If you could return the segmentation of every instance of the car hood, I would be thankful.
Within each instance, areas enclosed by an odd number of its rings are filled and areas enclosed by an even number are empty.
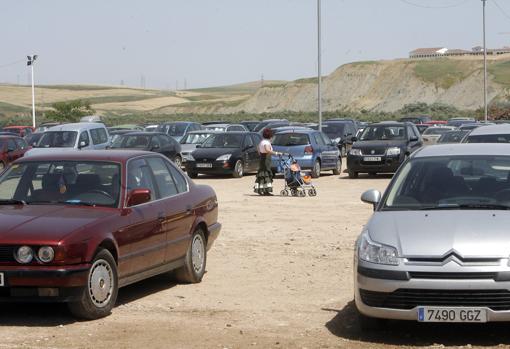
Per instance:
[[[232,154],[239,153],[239,148],[197,148],[192,154],[193,158],[198,161],[201,160],[215,160],[220,156],[226,154]]]
[[[181,144],[181,152],[193,152],[196,148],[196,144]]]
[[[39,241],[51,241],[58,242],[67,235],[77,230],[111,215],[116,214],[114,210],[86,207],[58,205],[39,205],[33,204],[24,206],[18,205],[6,205],[0,206],[0,220],[2,223],[0,227],[0,240],[2,244],[33,243]]]
[[[24,155],[25,157],[35,155],[53,154],[56,151],[62,152],[60,151],[78,151],[78,149],[70,147],[62,147],[54,148],[48,147],[50,148],[33,148],[27,151]]]
[[[400,255],[404,257],[426,257],[437,258],[446,257],[453,252],[459,256],[466,258],[487,257],[496,257],[507,258],[510,254],[510,235],[508,231],[510,220],[510,211],[474,210],[444,210],[442,211],[394,211],[376,212],[368,223],[367,228],[372,240],[384,244],[390,245],[398,248]]]

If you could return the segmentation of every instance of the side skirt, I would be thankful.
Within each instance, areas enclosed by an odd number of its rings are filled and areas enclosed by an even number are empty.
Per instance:
[[[154,276],[168,272],[177,269],[185,264],[185,259],[183,258],[152,268],[145,271],[127,276],[119,280],[119,287],[123,287]]]

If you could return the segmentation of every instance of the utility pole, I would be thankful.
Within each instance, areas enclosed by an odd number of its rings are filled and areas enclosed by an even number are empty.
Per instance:
[[[321,0],[317,0],[317,23],[318,29],[317,27],[318,37],[318,89],[317,94],[318,92],[318,107],[319,127],[319,131],[322,131],[322,97],[321,92],[322,94],[321,87],[322,82],[321,73]]]
[[[264,85],[264,74],[261,74],[261,78],[260,83],[261,81],[260,87],[263,87]]]
[[[485,12],[486,6],[486,1],[488,0],[482,0],[483,8],[483,40],[484,62],[484,119],[486,123],[488,120],[488,93],[487,88],[488,90],[487,83],[488,85],[487,78],[487,58],[486,37],[486,16]]]
[[[35,60],[36,60],[38,56],[37,55],[33,55],[31,56],[27,56],[27,66],[31,66],[31,77],[32,97],[32,123],[34,128],[36,127],[35,112],[35,95],[34,74],[34,68]]]

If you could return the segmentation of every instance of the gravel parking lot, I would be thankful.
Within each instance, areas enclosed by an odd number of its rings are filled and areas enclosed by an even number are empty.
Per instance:
[[[199,178],[197,182],[213,186],[217,192],[220,205],[220,220],[223,224],[222,233],[208,256],[207,272],[202,283],[195,285],[175,285],[165,274],[120,290],[118,304],[111,316],[97,321],[77,322],[68,314],[65,305],[45,304],[2,305],[0,316],[0,348],[212,348],[324,348],[465,347],[505,346],[510,343],[510,334],[506,325],[462,326],[458,325],[426,326],[410,323],[392,322],[387,330],[377,333],[362,333],[358,330],[353,302],[352,275],[352,251],[355,238],[371,213],[371,206],[359,202],[360,193],[369,188],[384,190],[389,181],[389,176],[372,178],[360,176],[358,180],[349,180],[344,176],[326,175],[315,181],[318,197],[259,197],[252,193],[253,175],[242,179],[220,178]],[[278,178],[276,185],[278,192],[283,182]]]

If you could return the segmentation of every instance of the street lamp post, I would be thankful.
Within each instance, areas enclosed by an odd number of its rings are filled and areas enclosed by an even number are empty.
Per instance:
[[[321,68],[321,0],[317,0],[317,15],[318,37],[318,92],[317,90],[318,96],[318,107],[319,127],[319,131],[322,131],[322,93],[321,88],[322,86]]]
[[[31,56],[27,56],[27,66],[31,66],[31,78],[32,98],[32,125],[35,129],[36,126],[35,113],[35,96],[34,75],[34,63],[38,56],[37,55],[33,55]]]
[[[485,13],[486,3],[487,0],[482,0],[483,8],[483,40],[484,62],[484,119],[486,123],[488,119],[488,98],[487,83],[488,85],[487,78],[487,59],[486,38],[486,17]]]

